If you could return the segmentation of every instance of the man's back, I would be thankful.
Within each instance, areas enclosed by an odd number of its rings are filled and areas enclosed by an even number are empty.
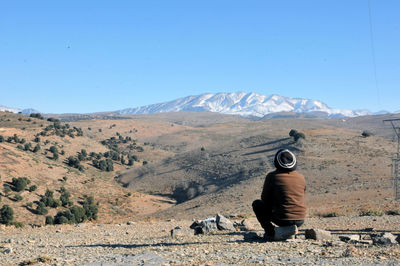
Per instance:
[[[272,215],[278,219],[283,220],[303,220],[306,216],[305,194],[306,184],[304,176],[296,171],[285,172],[277,170],[276,171],[269,173],[266,178],[261,197],[265,204],[270,206],[272,210]]]

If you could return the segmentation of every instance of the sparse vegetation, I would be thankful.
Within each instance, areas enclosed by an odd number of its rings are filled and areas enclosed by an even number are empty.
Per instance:
[[[0,210],[0,223],[3,224],[10,225],[14,218],[14,212],[12,208],[8,205],[4,205]]]
[[[383,211],[368,209],[369,210],[365,210],[360,212],[360,216],[380,216],[384,215],[384,212]]]

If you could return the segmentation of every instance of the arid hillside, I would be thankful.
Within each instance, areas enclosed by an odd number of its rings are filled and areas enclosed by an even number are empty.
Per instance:
[[[387,125],[382,125],[383,116],[348,119],[290,118],[255,121],[236,116],[207,113],[183,113],[124,116],[111,116],[107,114],[53,116],[56,118],[28,117],[18,114],[2,112],[0,116],[0,164],[1,206],[8,205],[14,210],[14,220],[26,224],[44,224],[46,216],[56,217],[59,213],[64,214],[74,206],[83,207],[88,198],[92,197],[98,209],[97,222],[112,223],[143,219],[200,218],[220,212],[225,214],[252,215],[251,202],[259,197],[266,172],[273,170],[272,159],[277,149],[286,147],[291,149],[297,154],[299,162],[298,170],[307,178],[309,216],[358,214],[364,211],[380,211],[397,210],[400,206],[393,198],[392,186],[390,178],[390,158],[395,150],[391,128]],[[25,177],[29,182],[20,191],[17,187],[17,179]],[[305,135],[297,141],[288,133],[293,129]],[[368,137],[360,135],[366,129],[375,134]],[[46,198],[51,194],[53,200],[51,205]],[[69,203],[64,198],[68,194]]]

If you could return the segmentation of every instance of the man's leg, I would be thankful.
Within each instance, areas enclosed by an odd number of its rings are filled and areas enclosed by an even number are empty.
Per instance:
[[[268,236],[274,236],[274,227],[271,223],[271,218],[270,211],[267,207],[262,200],[255,200],[252,205],[254,213],[255,213],[257,218],[265,232]]]

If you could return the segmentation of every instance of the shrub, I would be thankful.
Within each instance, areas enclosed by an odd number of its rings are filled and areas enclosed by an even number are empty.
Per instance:
[[[12,182],[11,182],[14,187],[14,190],[18,192],[23,191],[26,187],[31,181],[28,178],[24,177],[21,177],[17,178],[12,178]]]
[[[31,116],[29,117],[36,118],[43,120],[44,119],[42,115],[39,113],[33,113],[29,115]]]
[[[4,190],[3,190],[5,195],[8,195],[11,191],[12,189],[8,186],[4,186]]]
[[[365,138],[373,135],[370,131],[364,130],[361,135],[363,135],[361,136]]]
[[[33,185],[29,187],[28,191],[31,192],[36,191],[37,187],[36,185]]]
[[[91,196],[85,196],[85,200],[83,204],[83,207],[85,211],[87,219],[91,220],[89,219],[97,220],[98,207],[97,204],[94,203],[94,198]]]
[[[360,216],[382,216],[384,213],[382,211],[374,210],[368,209],[370,210],[365,210],[360,213]]]
[[[34,147],[33,152],[35,153],[39,151],[41,149],[39,144],[38,144]]]
[[[25,151],[29,151],[31,148],[31,143],[25,143],[24,148]]]
[[[43,202],[39,202],[36,209],[36,214],[40,215],[44,215],[48,213],[48,211],[44,203]]]
[[[40,201],[41,202],[47,207],[51,207],[55,208],[61,206],[61,202],[59,200],[55,200],[53,196],[54,194],[54,192],[48,189],[47,189],[45,193],[42,197]]]
[[[45,220],[45,224],[48,225],[53,225],[54,223],[54,218],[51,216],[46,216]]]
[[[70,193],[66,190],[62,192],[60,196],[61,205],[64,207],[67,207],[72,205],[73,204],[71,200],[70,199]]]
[[[17,201],[17,202],[22,200],[23,198],[20,194],[16,194],[14,197],[14,200]]]
[[[9,225],[13,220],[14,218],[14,212],[12,208],[8,205],[4,205],[0,210],[0,223],[3,224]]]
[[[4,142],[4,136],[0,135],[0,143],[3,142]]]

